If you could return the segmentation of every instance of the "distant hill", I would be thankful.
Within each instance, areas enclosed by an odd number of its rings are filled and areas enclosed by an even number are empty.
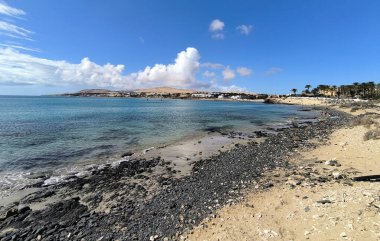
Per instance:
[[[107,94],[113,92],[115,92],[110,90],[104,89],[85,89],[80,91],[79,92],[79,93],[84,94]]]
[[[136,92],[153,93],[166,94],[173,93],[171,94],[176,94],[195,93],[199,92],[199,91],[183,89],[179,89],[170,87],[156,87],[154,88],[139,89],[134,91]]]

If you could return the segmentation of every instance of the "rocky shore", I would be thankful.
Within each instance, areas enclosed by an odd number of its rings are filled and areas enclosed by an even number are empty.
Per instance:
[[[380,147],[379,143],[380,135],[380,107],[375,103],[370,103],[345,103],[338,105],[332,103],[328,104],[329,108],[345,112],[349,114],[348,122],[333,131],[326,140],[321,141],[316,139],[308,141],[317,144],[315,148],[305,148],[299,150],[299,154],[289,158],[289,166],[285,168],[277,168],[263,174],[254,187],[248,189],[242,200],[219,209],[213,217],[206,218],[200,225],[181,235],[188,240],[325,240],[380,240],[380,161]],[[300,99],[291,100],[290,103],[308,105]],[[264,188],[267,182],[272,184],[272,188]],[[327,103],[317,104],[318,107]]]
[[[252,142],[247,145],[238,145],[232,150],[223,152],[206,160],[199,161],[194,164],[191,174],[180,178],[176,177],[176,170],[174,164],[159,157],[148,159],[135,159],[122,162],[116,166],[107,165],[100,167],[89,168],[83,176],[75,175],[67,178],[74,181],[45,187],[34,186],[40,190],[23,198],[19,201],[0,208],[0,240],[176,240],[185,239],[181,234],[188,231],[216,213],[220,208],[240,200],[248,189],[257,186],[263,189],[270,189],[275,184],[269,179],[261,178],[269,171],[278,168],[292,168],[288,161],[302,150],[309,150],[326,141],[332,131],[346,124],[351,117],[338,111],[324,110],[319,122],[284,128],[271,133],[263,132],[256,134],[266,139],[262,142]]]

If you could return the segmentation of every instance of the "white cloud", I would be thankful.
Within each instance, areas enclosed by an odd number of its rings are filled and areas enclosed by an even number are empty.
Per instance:
[[[237,72],[242,76],[248,76],[252,74],[252,70],[246,67],[239,67],[236,69],[236,73]]]
[[[224,39],[225,37],[224,33],[214,33],[213,35],[212,33],[212,38],[215,39]]]
[[[209,31],[213,34],[210,36],[214,39],[224,39],[225,35],[224,36],[223,30],[225,25],[223,24],[225,23],[218,19],[216,19],[212,21],[209,26]]]
[[[235,72],[228,67],[226,68],[222,71],[223,77],[223,79],[227,81],[231,80],[235,78]]]
[[[81,63],[77,64],[72,64],[65,61],[57,61],[34,57],[30,55],[18,52],[19,51],[9,48],[2,48],[0,51],[0,84],[8,83],[16,84],[45,85],[56,85],[81,84],[103,86],[113,85],[122,79],[121,73],[124,69],[123,65],[115,65],[108,64],[101,66],[92,62],[87,58],[82,59]]]
[[[35,52],[42,52],[38,49],[30,48],[19,45],[7,43],[5,44],[0,43],[0,46],[9,48],[23,50]]]
[[[215,69],[223,69],[226,67],[222,64],[216,63],[206,62],[204,63],[203,64],[202,62],[201,67]]]
[[[200,56],[199,52],[194,48],[188,48],[184,51],[178,53],[174,63],[166,65],[161,64],[157,64],[152,67],[147,67],[141,71],[127,75],[123,75],[125,65],[113,65],[111,64],[99,65],[93,62],[88,58],[83,58],[79,64],[74,64],[64,61],[50,60],[36,57],[22,53],[10,48],[0,48],[0,84],[23,85],[51,85],[55,86],[68,85],[83,85],[103,87],[109,87],[129,89],[154,86],[189,87],[197,88],[200,87],[206,88],[210,85],[196,80],[195,76],[200,66],[199,60]]]
[[[24,11],[20,9],[14,8],[8,5],[4,2],[1,2],[0,0],[0,14],[3,14],[8,16],[15,17],[23,15],[25,15],[25,13]]]
[[[240,33],[245,35],[249,35],[253,28],[253,26],[251,25],[243,25],[245,24],[241,25],[236,28]]]
[[[30,34],[32,34],[32,32],[28,30],[17,26],[10,23],[4,21],[0,21],[0,34],[10,37],[24,39],[29,40],[33,40],[30,38]]]
[[[222,20],[216,19],[212,21],[209,26],[209,30],[212,32],[222,31],[223,30],[225,25],[224,22],[220,21]]]
[[[165,65],[157,64],[152,67],[148,66],[142,71],[138,72],[127,77],[134,79],[138,83],[143,83],[148,85],[152,84],[156,84],[165,85],[176,87],[191,87],[204,85],[201,83],[196,81],[195,76],[200,66],[199,59],[200,59],[200,55],[197,49],[193,48],[187,48],[186,51],[179,52],[174,64]]]
[[[267,77],[270,76],[271,76],[280,72],[282,72],[282,69],[277,67],[271,67],[271,68],[267,70],[262,74]]]
[[[0,0],[0,16],[3,15],[7,15],[1,19],[0,20],[0,36],[2,35],[7,37],[26,40],[32,40],[30,36],[32,32],[24,28],[14,25],[12,17],[17,18],[23,15],[26,15],[24,11],[20,9],[14,8],[8,5]],[[18,46],[14,48],[28,50],[28,48],[25,48],[21,46]]]
[[[202,75],[207,78],[212,77],[216,76],[215,75],[215,72],[210,71],[206,70]]]

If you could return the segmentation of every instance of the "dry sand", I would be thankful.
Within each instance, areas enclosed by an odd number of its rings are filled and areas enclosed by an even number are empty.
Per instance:
[[[282,170],[276,170],[267,174],[264,178],[274,183],[274,187],[267,189],[261,189],[259,183],[254,190],[249,190],[243,201],[223,207],[215,216],[207,219],[200,225],[189,233],[183,235],[183,239],[192,240],[312,240],[380,240],[380,182],[354,182],[349,178],[361,175],[380,174],[380,140],[364,140],[364,136],[367,131],[376,128],[377,123],[369,126],[355,125],[337,130],[331,135],[330,140],[313,150],[303,153],[293,162],[297,168],[290,171]],[[295,100],[285,100],[289,104],[326,105],[326,103],[318,103],[318,100],[308,100],[304,102],[296,98]],[[341,109],[355,115],[371,112],[379,113],[379,109],[360,110],[352,113],[349,109]],[[337,160],[339,166],[332,166],[325,164],[329,160]],[[312,181],[326,178],[326,182]],[[378,124],[380,119],[373,118]]]

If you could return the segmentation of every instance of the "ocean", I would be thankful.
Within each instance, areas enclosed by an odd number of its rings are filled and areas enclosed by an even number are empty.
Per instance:
[[[294,118],[308,118],[316,113],[300,111],[301,107],[288,105],[267,104],[252,102],[192,100],[158,99],[126,98],[61,97],[45,96],[38,97],[16,96],[0,96],[0,175],[7,175],[11,173],[23,173],[54,170],[70,166],[94,163],[101,163],[107,160],[120,158],[121,154],[127,151],[134,151],[176,142],[188,138],[204,135],[211,129],[220,129],[228,131],[249,131],[257,127],[283,124]]]

